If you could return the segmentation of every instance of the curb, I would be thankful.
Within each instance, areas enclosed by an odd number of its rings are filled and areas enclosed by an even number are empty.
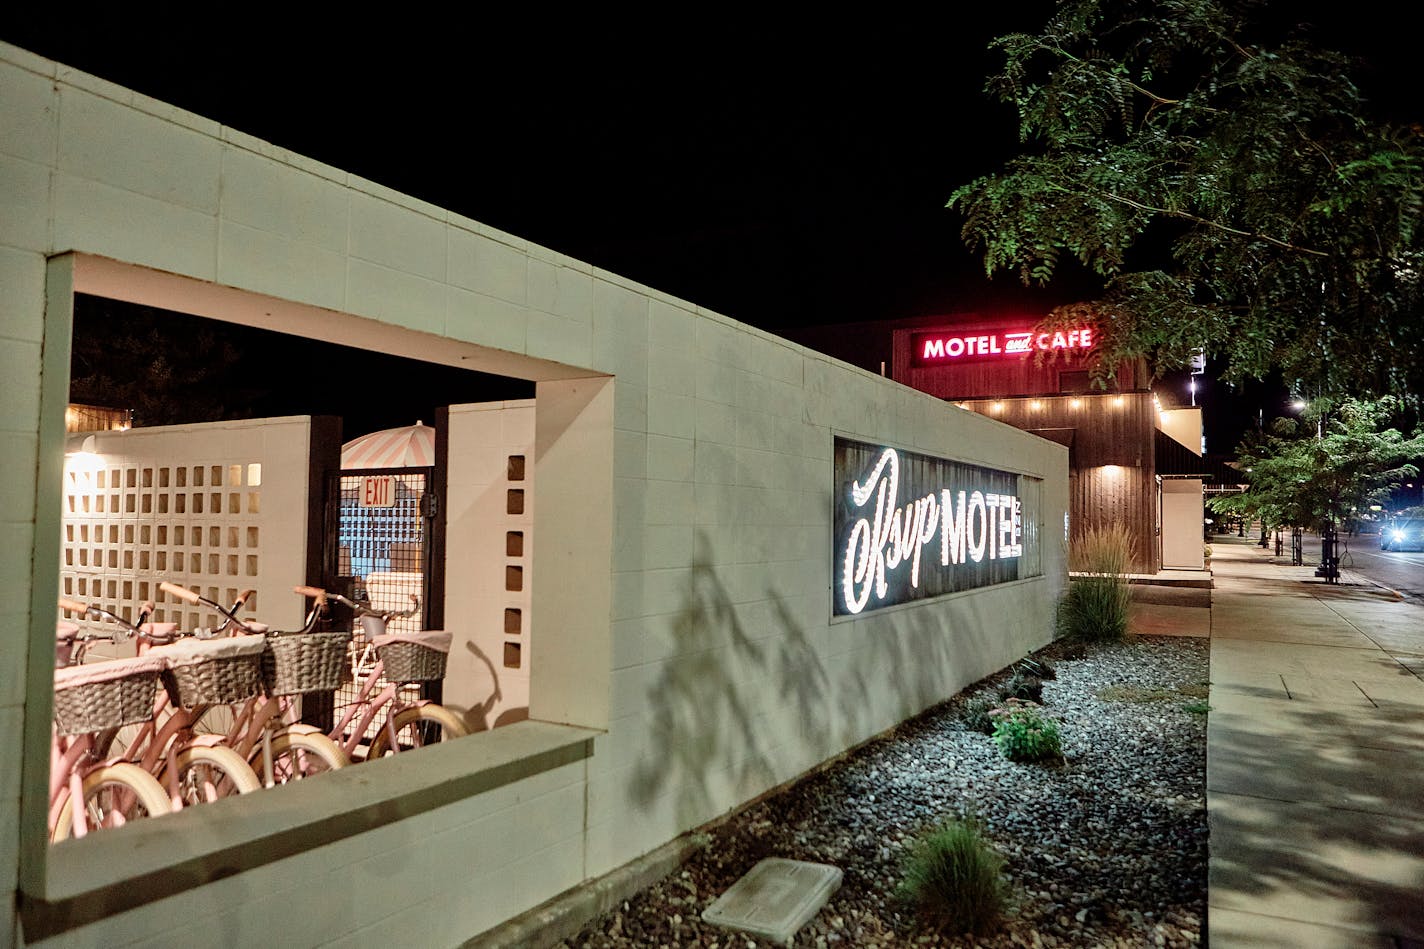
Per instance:
[[[696,833],[688,833],[602,876],[579,885],[465,942],[464,949],[547,949],[576,934],[589,922],[671,873],[704,844]]]

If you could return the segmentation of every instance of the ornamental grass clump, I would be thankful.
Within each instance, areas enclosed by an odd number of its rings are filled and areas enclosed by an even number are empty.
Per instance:
[[[1016,669],[1012,675],[1004,682],[1000,689],[1000,698],[1005,699],[1014,698],[1036,702],[1042,702],[1043,681],[1037,677]]]
[[[944,823],[922,838],[911,850],[904,866],[904,875],[898,889],[899,896],[916,904],[926,922],[938,932],[949,934],[973,933],[982,934],[994,930],[1003,914],[1007,890],[1002,875],[1005,860],[984,840],[979,826],[975,822],[952,820]]]
[[[1072,579],[1060,605],[1058,619],[1061,636],[1083,642],[1104,642],[1121,641],[1126,636],[1131,595],[1128,579],[1128,570],[1132,560],[1133,545],[1131,532],[1123,525],[1117,524],[1103,528],[1091,528],[1074,540],[1069,549],[1070,566],[1078,576]]]
[[[1036,703],[1012,698],[1001,708],[990,713],[995,723],[992,737],[1005,757],[1015,762],[1034,762],[1061,758],[1061,736],[1056,722],[1042,715]]]

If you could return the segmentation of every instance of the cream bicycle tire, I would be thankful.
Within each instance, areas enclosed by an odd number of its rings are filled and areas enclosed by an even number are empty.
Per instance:
[[[322,733],[284,732],[273,737],[271,746],[274,769],[273,781],[277,784],[287,783],[287,780],[299,780],[319,774],[340,769],[349,765],[351,761],[341,747]],[[289,770],[290,777],[285,779],[278,774],[280,762],[297,758],[303,754],[309,759],[305,767],[294,767]],[[265,780],[262,762],[262,749],[260,743],[252,754],[250,764],[261,780]]]
[[[131,763],[123,762],[94,768],[83,778],[82,787],[86,808],[105,788],[124,788],[133,795],[135,803],[141,806],[148,816],[156,816],[172,812],[172,807],[167,792],[149,772]],[[52,839],[56,841],[67,839],[73,834],[73,799],[67,799],[58,813]],[[92,831],[98,826],[91,826]]]
[[[244,759],[229,747],[220,746],[191,745],[178,752],[175,759],[180,789],[185,790],[190,776],[199,773],[199,769],[214,769],[226,779],[226,784],[218,785],[206,780],[202,782],[204,790],[202,799],[190,800],[185,792],[183,806],[189,806],[236,794],[244,794],[261,789],[263,783]],[[165,776],[163,784],[168,784]]]
[[[398,742],[404,730],[419,722],[427,722],[441,727],[441,742],[468,735],[468,730],[457,715],[441,705],[431,703],[402,709],[392,719]],[[367,760],[382,757],[387,753],[387,729],[383,724],[371,742]]]

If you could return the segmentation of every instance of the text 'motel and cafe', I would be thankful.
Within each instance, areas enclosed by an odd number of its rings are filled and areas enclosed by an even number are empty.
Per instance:
[[[1067,446],[1070,453],[1070,518],[1073,531],[1120,522],[1130,527],[1137,542],[1136,572],[1155,573],[1164,569],[1202,570],[1202,478],[1200,409],[1166,407],[1152,390],[1150,375],[1141,363],[1124,363],[1118,370],[1115,387],[1106,391],[1092,387],[1086,363],[1097,342],[1094,328],[1087,324],[1042,331],[1033,319],[1008,317],[992,319],[968,315],[931,321],[904,321],[892,330],[892,374],[895,380]]]

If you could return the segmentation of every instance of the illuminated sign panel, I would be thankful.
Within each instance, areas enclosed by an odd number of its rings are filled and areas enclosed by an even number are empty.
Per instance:
[[[905,602],[1037,575],[1039,560],[1037,547],[1038,479],[837,437],[834,454],[835,500],[833,566],[835,615],[853,615]]]
[[[1074,354],[1091,349],[1094,343],[1094,331],[1089,327],[1046,332],[1029,330],[959,333],[944,331],[911,334],[912,365],[921,367],[992,360],[1031,354],[1036,352]]]

